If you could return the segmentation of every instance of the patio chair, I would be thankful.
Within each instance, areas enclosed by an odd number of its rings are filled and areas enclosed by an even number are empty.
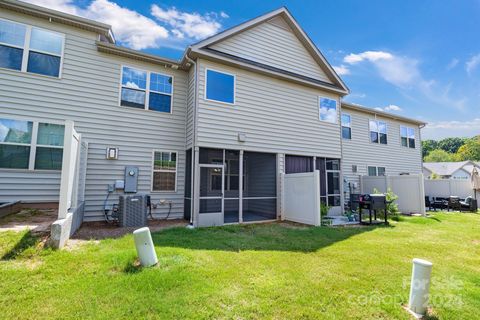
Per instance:
[[[461,208],[460,198],[456,196],[450,196],[448,200],[448,210],[449,212],[451,208],[452,211],[461,211],[462,207]]]
[[[478,209],[477,201],[470,196],[463,201],[460,201],[462,211],[463,210],[472,212],[476,212]]]

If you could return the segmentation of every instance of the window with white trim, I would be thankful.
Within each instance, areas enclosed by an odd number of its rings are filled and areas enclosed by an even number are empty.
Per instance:
[[[337,123],[337,102],[336,100],[323,97],[319,97],[319,120],[332,123]]]
[[[230,104],[235,104],[235,84],[236,82],[235,75],[231,74],[210,69],[206,69],[206,74],[205,97],[208,100],[222,102]]]
[[[403,147],[414,148],[415,148],[415,129],[411,127],[401,126],[400,127],[401,144]]]
[[[64,125],[19,120],[5,119],[0,119],[0,168],[15,169],[42,170],[61,170],[62,166],[64,135]]]
[[[173,77],[168,75],[152,72],[124,66],[122,69],[122,79],[120,105],[122,106],[156,111],[160,112],[171,113],[172,109],[173,81]]]
[[[383,121],[374,120],[370,120],[369,122],[370,136],[370,140],[372,143],[387,144],[387,123]]]
[[[3,19],[0,19],[0,67],[25,72],[55,77],[59,77],[61,72],[65,35],[59,33]]]
[[[152,187],[152,191],[176,191],[177,162],[177,152],[159,151],[154,151],[153,160],[153,170]]]
[[[368,176],[385,176],[386,170],[386,168],[385,167],[369,166],[368,167]]]
[[[351,138],[351,117],[349,114],[343,113],[342,112],[341,118],[342,134],[342,138],[345,139],[350,140]]]

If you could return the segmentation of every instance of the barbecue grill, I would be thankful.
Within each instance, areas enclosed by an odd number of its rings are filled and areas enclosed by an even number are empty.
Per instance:
[[[386,224],[388,224],[387,217],[387,205],[386,196],[383,194],[364,194],[359,196],[359,220],[360,224],[373,224],[382,223],[383,221],[377,221],[377,210],[384,210],[384,222]],[[362,212],[365,208],[369,213],[369,218],[368,222],[362,220]],[[371,218],[373,213],[373,219]]]

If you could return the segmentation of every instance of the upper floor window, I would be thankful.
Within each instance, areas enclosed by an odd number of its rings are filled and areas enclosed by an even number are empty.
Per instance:
[[[405,147],[414,148],[415,148],[415,129],[410,127],[401,126],[400,129],[401,141],[401,145]]]
[[[63,53],[64,41],[64,35],[54,32],[10,21],[0,19],[0,67],[10,69],[49,76],[58,77],[60,76],[61,65]]]
[[[370,139],[372,143],[388,144],[387,143],[387,123],[382,121],[374,120],[370,120],[369,124],[370,130]]]
[[[0,168],[17,169],[27,169],[32,170],[36,169],[47,170],[61,170],[62,166],[64,135],[64,126],[57,124],[43,123],[27,121],[6,119],[0,119]]]
[[[319,120],[333,123],[337,123],[337,101],[335,100],[323,97],[319,97]]]
[[[122,67],[122,74],[121,106],[171,113],[172,107],[173,81],[173,77],[171,76],[158,73],[143,71],[143,70],[127,67]]]
[[[342,138],[345,139],[351,139],[351,117],[349,114],[343,113],[342,114],[341,118],[342,134]]]
[[[236,83],[235,75],[208,69],[206,71],[206,83],[205,98],[209,100],[217,101],[231,104],[235,104],[235,81]]]

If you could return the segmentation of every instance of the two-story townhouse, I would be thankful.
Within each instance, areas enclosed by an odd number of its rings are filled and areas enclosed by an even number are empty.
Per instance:
[[[110,184],[125,177],[125,167],[138,167],[138,192],[151,194],[154,203],[167,201],[172,206],[158,206],[153,213],[158,217],[185,217],[198,226],[276,220],[282,213],[282,195],[281,174],[320,170],[321,200],[332,207],[331,214],[341,213],[344,201],[344,175],[350,181],[356,181],[358,175],[370,172],[393,174],[421,172],[419,122],[340,102],[348,92],[347,87],[287,10],[281,8],[246,22],[188,47],[183,58],[175,61],[117,46],[108,25],[16,1],[1,0],[0,8],[0,201],[58,202],[60,180],[64,121],[73,120],[76,129],[89,144],[85,190],[85,220],[102,220],[105,208],[114,203],[123,192],[118,189],[106,200]],[[346,126],[342,112],[349,115],[350,139],[342,138]],[[105,153],[107,149],[114,150],[115,158]],[[414,129],[415,138],[411,141],[410,128]],[[405,129],[407,146],[403,146]],[[372,142],[375,132],[378,142]]]

